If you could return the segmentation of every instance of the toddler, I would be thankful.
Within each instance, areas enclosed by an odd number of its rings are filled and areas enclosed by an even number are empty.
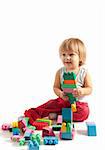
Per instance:
[[[84,96],[91,94],[92,90],[92,85],[91,78],[87,70],[85,64],[84,66],[86,59],[86,51],[84,43],[79,39],[75,38],[70,38],[63,41],[59,49],[59,52],[60,58],[64,66],[62,67],[56,72],[55,79],[53,87],[55,93],[58,97],[58,98],[50,100],[47,102],[36,108],[32,108],[28,110],[25,111],[25,117],[29,117],[29,120],[30,124],[34,125],[34,123],[37,118],[41,118],[46,117],[50,114],[48,113],[57,113],[58,115],[61,114],[62,110],[62,108],[66,108],[70,107],[70,102],[68,97],[63,91],[61,87],[61,85],[63,82],[63,76],[64,72],[73,72],[76,74],[77,86],[73,93],[74,97],[78,98],[78,100],[76,103],[76,107],[77,111],[73,113],[73,121],[83,121],[87,119],[89,114],[89,110],[88,103],[84,102],[83,103]]]

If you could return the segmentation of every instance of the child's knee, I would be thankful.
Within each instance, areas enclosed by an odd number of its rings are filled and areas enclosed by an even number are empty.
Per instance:
[[[76,121],[81,122],[87,119],[89,115],[89,108],[87,103],[85,104],[86,103],[82,103],[78,106],[77,111],[78,112],[73,113],[73,120]]]
[[[84,107],[81,113],[81,120],[83,121],[87,119],[89,115],[89,107],[88,106],[84,106]]]

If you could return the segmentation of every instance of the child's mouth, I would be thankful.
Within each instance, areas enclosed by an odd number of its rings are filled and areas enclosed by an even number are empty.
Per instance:
[[[71,64],[71,62],[65,62],[65,64]]]

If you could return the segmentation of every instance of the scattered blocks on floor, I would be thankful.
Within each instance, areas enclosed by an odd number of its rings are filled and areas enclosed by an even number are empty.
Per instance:
[[[57,120],[57,125],[61,125],[62,123],[62,115],[58,115]]]
[[[21,146],[25,145],[26,141],[25,142],[25,138],[21,138],[20,140],[19,138],[19,145]]]
[[[20,129],[18,128],[12,128],[13,135],[19,135],[20,133]]]
[[[61,139],[66,140],[72,140],[72,133],[70,132],[62,132],[61,135]]]
[[[10,126],[11,125],[6,123],[4,124],[3,124],[1,128],[3,129],[1,130],[9,130]]]
[[[41,137],[40,134],[35,134],[35,133],[31,135],[31,141],[33,141],[37,140],[37,141],[40,146],[41,141]]]
[[[55,134],[52,129],[51,127],[45,127],[44,129],[43,127],[42,133],[42,137],[49,136],[55,136]]]
[[[87,128],[87,132],[88,136],[96,136],[97,135],[96,130],[96,124],[93,122],[86,122]]]
[[[28,143],[28,149],[31,150],[39,150],[39,144],[40,146],[43,142],[44,145],[54,145],[58,144],[58,139],[55,135],[59,136],[53,131],[59,131],[59,135],[61,140],[74,140],[75,130],[73,122],[73,112],[75,112],[76,108],[76,106],[74,102],[72,105],[71,103],[71,108],[63,108],[62,111],[62,115],[58,115],[54,113],[51,113],[49,118],[56,119],[56,124],[52,125],[52,120],[41,118],[43,119],[37,119],[32,127],[29,123],[29,118],[26,117],[26,118],[22,116],[18,118],[18,122],[12,122],[12,124],[3,124],[2,126],[2,130],[11,130],[13,134],[11,137],[11,140],[15,142],[19,142],[19,145],[23,145],[22,146]],[[96,130],[96,126],[94,122],[86,122],[87,128],[87,135],[90,136],[95,136],[97,135]],[[36,134],[35,128],[37,130],[42,130],[42,136],[40,134]],[[42,137],[42,141],[41,140]]]
[[[44,141],[44,145],[54,145],[58,144],[58,138],[56,137],[49,136],[45,136],[44,139],[43,143]]]
[[[36,118],[36,122],[43,122],[48,123],[49,126],[51,126],[52,122],[52,120],[41,118],[37,119]]]
[[[60,131],[62,126],[63,125],[52,125],[53,132],[54,131]]]
[[[33,124],[36,128],[36,130],[41,130],[45,127],[49,125],[48,124],[47,122],[34,122],[34,124]]]
[[[30,150],[39,150],[39,145],[37,141],[38,140],[33,140],[35,141],[29,141],[28,145],[29,149]]]
[[[12,141],[15,142],[19,142],[19,140],[23,137],[19,135],[12,135],[11,138]]]

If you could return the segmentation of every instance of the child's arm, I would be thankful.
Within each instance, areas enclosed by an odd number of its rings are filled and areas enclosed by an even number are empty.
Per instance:
[[[66,96],[64,92],[61,90],[60,79],[60,70],[58,70],[56,74],[54,84],[53,89],[56,95],[63,99],[64,100],[68,100],[69,99],[68,96]]]
[[[92,83],[91,78],[89,74],[90,73],[87,73],[84,79],[84,86],[81,88],[75,89],[73,95],[76,97],[85,96],[86,95],[90,95],[92,92]]]

